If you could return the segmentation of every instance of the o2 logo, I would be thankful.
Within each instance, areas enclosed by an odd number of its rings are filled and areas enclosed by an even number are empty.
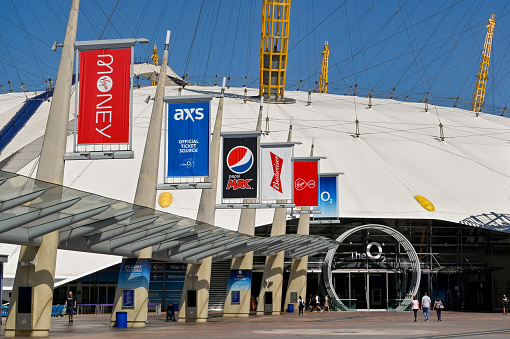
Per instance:
[[[330,203],[331,204],[333,203],[333,199],[331,197],[330,193],[326,191],[322,192],[320,196],[322,201],[326,203]]]
[[[174,120],[186,120],[190,119],[193,123],[196,120],[202,120],[204,117],[203,108],[186,108],[184,109],[175,109]]]

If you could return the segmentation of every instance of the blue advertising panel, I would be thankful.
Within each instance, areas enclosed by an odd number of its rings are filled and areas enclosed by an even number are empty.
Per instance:
[[[231,303],[234,304],[240,304],[240,291],[236,290],[231,292]]]
[[[210,119],[210,101],[205,102],[181,103],[168,104],[168,123],[167,146],[167,177],[204,177],[209,176]]]
[[[125,307],[132,307],[136,306],[134,304],[135,297],[134,296],[135,290],[133,289],[125,289],[123,292],[123,302],[122,306]]]
[[[338,176],[328,176],[322,177],[321,175],[320,180],[320,193],[319,206],[321,213],[316,215],[318,217],[337,217],[338,215],[337,184]]]
[[[121,268],[119,273],[118,286],[116,286],[120,289],[125,289],[148,288],[149,286],[151,262],[151,259],[131,258],[126,258],[122,260]]]
[[[251,290],[252,270],[243,269],[245,270],[231,270],[229,277],[227,290],[234,290],[238,291],[245,290]]]

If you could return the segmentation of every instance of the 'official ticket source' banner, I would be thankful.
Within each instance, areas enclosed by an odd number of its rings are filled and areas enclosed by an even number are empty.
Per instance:
[[[257,198],[257,161],[258,157],[257,148],[257,137],[250,137],[246,138],[240,137],[225,138],[224,136],[223,141],[223,199],[236,199]]]
[[[131,61],[131,48],[118,49],[83,51],[80,54],[79,94],[78,127],[77,144],[129,144],[130,114]]]
[[[261,147],[261,200],[292,200],[292,147]]]
[[[168,104],[168,111],[167,177],[205,177],[209,176],[209,158],[210,136],[210,101],[205,102],[183,103]]]
[[[337,199],[338,191],[338,176],[321,176],[319,181],[320,183],[320,203],[319,208],[322,213],[315,215],[318,217],[338,217],[338,197]]]
[[[294,202],[296,207],[314,207],[318,206],[319,185],[318,178],[319,180],[318,171],[318,161],[294,161]]]

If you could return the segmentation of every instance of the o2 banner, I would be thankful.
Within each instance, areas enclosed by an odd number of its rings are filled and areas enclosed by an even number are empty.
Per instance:
[[[150,273],[151,265],[151,259],[133,258],[125,258],[122,262],[119,274],[117,288],[124,289],[149,288]]]
[[[270,145],[261,144],[261,200],[292,200],[292,146],[282,147],[266,147]]]
[[[78,125],[77,145],[93,144],[129,144],[130,118],[131,61],[131,48],[81,51],[80,56]]]
[[[223,137],[223,184],[222,195],[223,199],[234,199],[257,198],[257,172],[258,174],[257,165],[258,156],[257,149],[257,137]]]
[[[210,137],[210,101],[205,102],[179,103],[168,104],[168,123],[167,146],[167,177],[205,177],[209,176],[209,159]]]
[[[294,161],[294,203],[296,207],[316,207],[319,205],[318,201],[319,191],[318,160],[307,160],[305,161]]]
[[[320,217],[338,217],[338,202],[337,198],[338,192],[338,176],[321,176],[319,181],[320,183],[319,208],[321,212],[320,214],[316,214],[315,216]]]

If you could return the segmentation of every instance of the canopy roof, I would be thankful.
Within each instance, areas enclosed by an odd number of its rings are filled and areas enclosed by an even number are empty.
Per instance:
[[[150,63],[142,63],[138,64],[133,64],[133,76],[141,76],[149,80],[157,82],[160,71],[161,66],[149,64]],[[184,86],[188,84],[180,77],[167,65],[166,72],[167,78],[166,82],[166,86]]]
[[[136,256],[142,248],[153,246],[153,259],[167,261],[190,263],[196,263],[207,257],[213,256],[213,260],[225,260],[252,251],[260,255],[275,254],[284,250],[288,257],[297,258],[333,248],[337,245],[335,241],[320,236],[288,235],[266,238],[252,236],[171,214],[86,192],[33,179],[0,170],[0,242],[29,245],[40,245],[43,235],[58,230],[60,239],[59,248],[86,252],[121,255],[129,257]]]

